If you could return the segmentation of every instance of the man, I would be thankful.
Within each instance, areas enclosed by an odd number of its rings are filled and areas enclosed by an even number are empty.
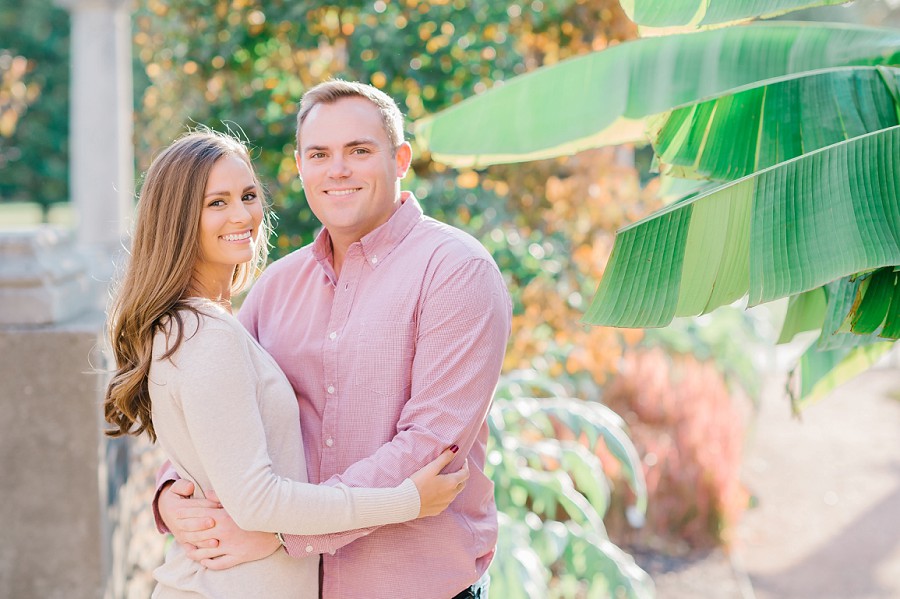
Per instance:
[[[298,397],[310,482],[382,487],[396,484],[451,444],[460,448],[450,472],[469,458],[470,477],[465,489],[442,515],[402,524],[321,536],[284,536],[284,547],[294,557],[322,555],[322,595],[325,599],[486,597],[487,571],[496,544],[497,524],[492,482],[484,475],[487,413],[500,370],[510,326],[511,306],[501,275],[487,251],[469,235],[424,216],[415,197],[399,188],[411,162],[411,148],[403,139],[401,113],[392,99],[369,85],[330,80],[305,93],[298,116],[296,161],[309,205],[325,227],[315,242],[270,265],[251,291],[238,314],[241,321],[284,370]],[[210,567],[226,567],[266,556],[280,546],[273,534],[242,532],[211,502],[181,498],[193,492],[189,483],[181,481],[159,494],[159,514],[180,542],[196,546],[190,555]]]

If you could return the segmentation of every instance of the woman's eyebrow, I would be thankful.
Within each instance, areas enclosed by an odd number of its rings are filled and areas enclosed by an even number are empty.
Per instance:
[[[223,195],[230,195],[230,193],[227,189],[222,191],[217,191],[206,193],[204,197],[207,197]],[[256,189],[256,184],[252,184],[245,187],[242,193],[246,193],[248,191]]]

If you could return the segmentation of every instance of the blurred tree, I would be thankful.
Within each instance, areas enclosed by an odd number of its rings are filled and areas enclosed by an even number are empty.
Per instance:
[[[40,204],[46,221],[50,204],[68,200],[68,103],[69,81],[69,17],[66,11],[55,6],[51,0],[31,0],[25,3],[15,0],[0,0],[0,118],[0,201],[26,201]]]
[[[409,118],[413,120],[528,70],[635,35],[634,29],[612,0],[552,0],[518,4],[458,0],[354,2],[350,3],[241,0],[149,0],[134,14],[136,54],[143,67],[146,86],[140,95],[142,108],[137,118],[138,162],[142,170],[148,165],[154,149],[162,147],[192,123],[240,129],[259,149],[257,164],[267,181],[279,220],[276,256],[310,241],[317,223],[305,204],[293,160],[293,121],[297,101],[305,89],[331,76],[369,82],[397,98]],[[423,154],[414,165],[415,174],[429,180],[445,170]],[[468,185],[453,197],[464,197],[474,185]]]

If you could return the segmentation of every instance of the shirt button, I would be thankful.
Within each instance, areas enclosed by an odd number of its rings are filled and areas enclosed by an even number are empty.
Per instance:
[[[326,389],[329,394],[333,394],[335,391],[335,390],[334,386],[330,386]]]
[[[325,442],[328,447],[329,447],[333,446],[334,442],[332,438],[328,438]]]
[[[337,333],[335,332],[331,332],[329,336],[329,339],[333,340],[336,339],[337,335]]]
[[[373,256],[371,259],[371,263],[373,264],[377,264],[378,260],[377,256]]]
[[[307,553],[311,553],[313,550],[313,546],[311,545],[307,545],[306,549],[305,547]]]

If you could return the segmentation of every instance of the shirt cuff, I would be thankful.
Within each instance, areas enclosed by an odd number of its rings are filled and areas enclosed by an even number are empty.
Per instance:
[[[168,468],[164,468],[159,471],[157,475],[156,486],[156,490],[152,502],[152,510],[157,529],[162,534],[171,534],[171,532],[163,520],[159,512],[158,502],[160,494],[164,485],[170,482],[173,482],[179,479],[176,471],[170,464]]]

